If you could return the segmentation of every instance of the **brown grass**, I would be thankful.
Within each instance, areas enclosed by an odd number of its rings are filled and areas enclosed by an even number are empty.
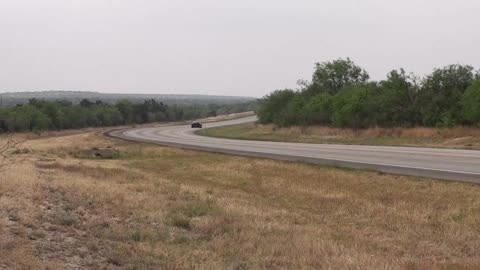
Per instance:
[[[203,135],[211,136],[244,139],[314,143],[362,144],[371,145],[387,145],[410,146],[441,147],[448,148],[480,149],[480,128],[474,127],[434,128],[417,127],[415,128],[385,128],[351,129],[319,126],[279,128],[273,125],[260,125],[250,123],[237,125],[207,129],[200,131]]]
[[[142,144],[134,144],[106,138],[95,132],[33,140],[24,144],[23,161],[0,176],[0,269],[480,269],[480,187],[475,185],[387,175],[285,162],[213,154]],[[80,149],[107,146],[120,150],[120,158],[114,160],[76,159],[73,154]]]
[[[480,137],[480,128],[476,127],[464,127],[442,128],[414,127],[416,128],[382,128],[378,127],[365,129],[357,129],[337,128],[322,126],[312,126],[303,128],[301,127],[279,128],[281,129],[276,128],[272,125],[258,125],[258,129],[265,132],[277,131],[294,134],[321,135],[325,136],[362,137],[371,137],[375,138],[386,137],[411,138],[424,139],[449,139],[467,137],[471,136],[474,137]]]

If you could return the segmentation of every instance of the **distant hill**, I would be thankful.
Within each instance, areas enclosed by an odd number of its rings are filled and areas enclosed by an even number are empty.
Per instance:
[[[39,99],[56,100],[67,100],[76,103],[80,102],[82,99],[97,100],[101,100],[105,102],[113,103],[122,99],[126,99],[135,102],[142,102],[148,99],[155,99],[167,104],[189,105],[194,104],[208,104],[212,103],[219,104],[232,104],[252,101],[256,99],[252,97],[222,96],[204,95],[187,95],[165,94],[112,94],[95,92],[73,91],[40,91],[38,92],[14,92],[0,93],[2,100],[2,105],[7,105],[5,106],[27,103],[29,99],[35,98]]]

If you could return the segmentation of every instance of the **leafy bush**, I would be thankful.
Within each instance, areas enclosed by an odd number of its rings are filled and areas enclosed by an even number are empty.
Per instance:
[[[378,88],[374,83],[369,85],[359,86],[354,86],[347,88],[345,88],[334,97],[333,106],[334,111],[333,118],[333,124],[343,127],[364,128],[376,125],[381,121],[380,119],[382,116],[380,112],[381,105],[377,101],[380,93]]]
[[[287,107],[289,103],[295,96],[295,91],[288,89],[283,90],[279,90],[275,91],[269,95],[263,100],[258,112],[259,122],[262,123],[273,123],[277,124],[281,126],[287,124],[285,120],[288,112]]]
[[[464,117],[469,123],[473,123],[480,124],[480,80],[476,80],[466,91],[464,95],[462,100]]]
[[[435,70],[423,80],[412,74],[407,74],[403,69],[390,71],[385,80],[378,82],[373,81],[368,82],[369,76],[366,71],[347,58],[316,64],[312,78],[312,82],[304,81],[300,82],[301,89],[296,91],[288,89],[275,91],[262,99],[258,113],[259,119],[262,124],[272,123],[278,126],[305,125],[319,124],[326,125],[332,124],[341,127],[364,128],[376,126],[426,126],[449,127],[461,124],[480,124],[480,93],[478,79],[480,71],[475,75],[474,69],[467,65],[451,65]]]

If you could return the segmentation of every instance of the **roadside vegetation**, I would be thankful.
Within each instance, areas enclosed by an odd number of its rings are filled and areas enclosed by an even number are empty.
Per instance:
[[[198,134],[207,136],[236,139],[288,142],[309,143],[340,144],[373,145],[404,146],[412,146],[446,148],[473,149],[480,149],[480,128],[476,127],[463,127],[441,128],[424,127],[406,128],[385,128],[379,127],[362,129],[340,128],[318,125],[281,127],[271,124],[247,123],[243,124],[218,127],[199,130]]]
[[[402,69],[390,71],[384,81],[369,81],[369,73],[348,58],[340,59],[329,62],[317,63],[311,81],[299,81],[299,89],[294,90],[290,89],[278,90],[264,97],[258,110],[259,122],[263,124],[274,124],[280,127],[318,125],[360,129],[376,127],[435,127],[478,126],[480,122],[480,73],[476,72],[472,66],[458,64],[436,69],[430,74],[421,78]]]
[[[0,269],[480,269],[480,189],[478,185],[382,174],[370,172],[184,150],[145,144],[138,144],[107,138],[102,135],[103,128],[84,133],[40,138],[27,141],[8,153],[19,160],[0,175]],[[111,149],[119,154],[111,159],[78,157],[86,149]],[[26,135],[15,135],[15,140],[22,141]]]
[[[230,104],[186,105],[167,105],[154,99],[146,100],[142,103],[136,103],[126,100],[121,100],[113,104],[99,100],[93,101],[86,99],[81,100],[77,105],[69,101],[51,101],[39,99],[30,99],[28,103],[9,107],[0,107],[0,133],[7,132],[39,131],[50,130],[76,129],[88,127],[99,127],[125,125],[172,121],[177,121],[208,117],[212,117],[225,114],[245,112],[255,110],[256,106],[256,101]]]

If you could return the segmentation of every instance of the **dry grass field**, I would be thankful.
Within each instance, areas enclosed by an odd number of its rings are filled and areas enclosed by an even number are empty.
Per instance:
[[[200,131],[201,135],[240,139],[313,143],[359,144],[368,145],[420,146],[431,147],[472,149],[480,149],[480,128],[474,127],[434,128],[426,128],[422,127],[412,128],[388,128],[350,129],[336,128],[321,126],[300,127],[278,128],[273,125],[259,125],[252,123],[206,129]]]
[[[303,164],[189,151],[145,144],[130,143],[104,137],[99,130],[76,134],[40,138],[27,141],[14,154],[18,162],[0,175],[0,269],[480,269],[480,187],[476,185],[380,174],[372,172],[349,170]],[[96,147],[116,149],[120,154],[118,158],[110,159],[78,158],[79,151]]]

